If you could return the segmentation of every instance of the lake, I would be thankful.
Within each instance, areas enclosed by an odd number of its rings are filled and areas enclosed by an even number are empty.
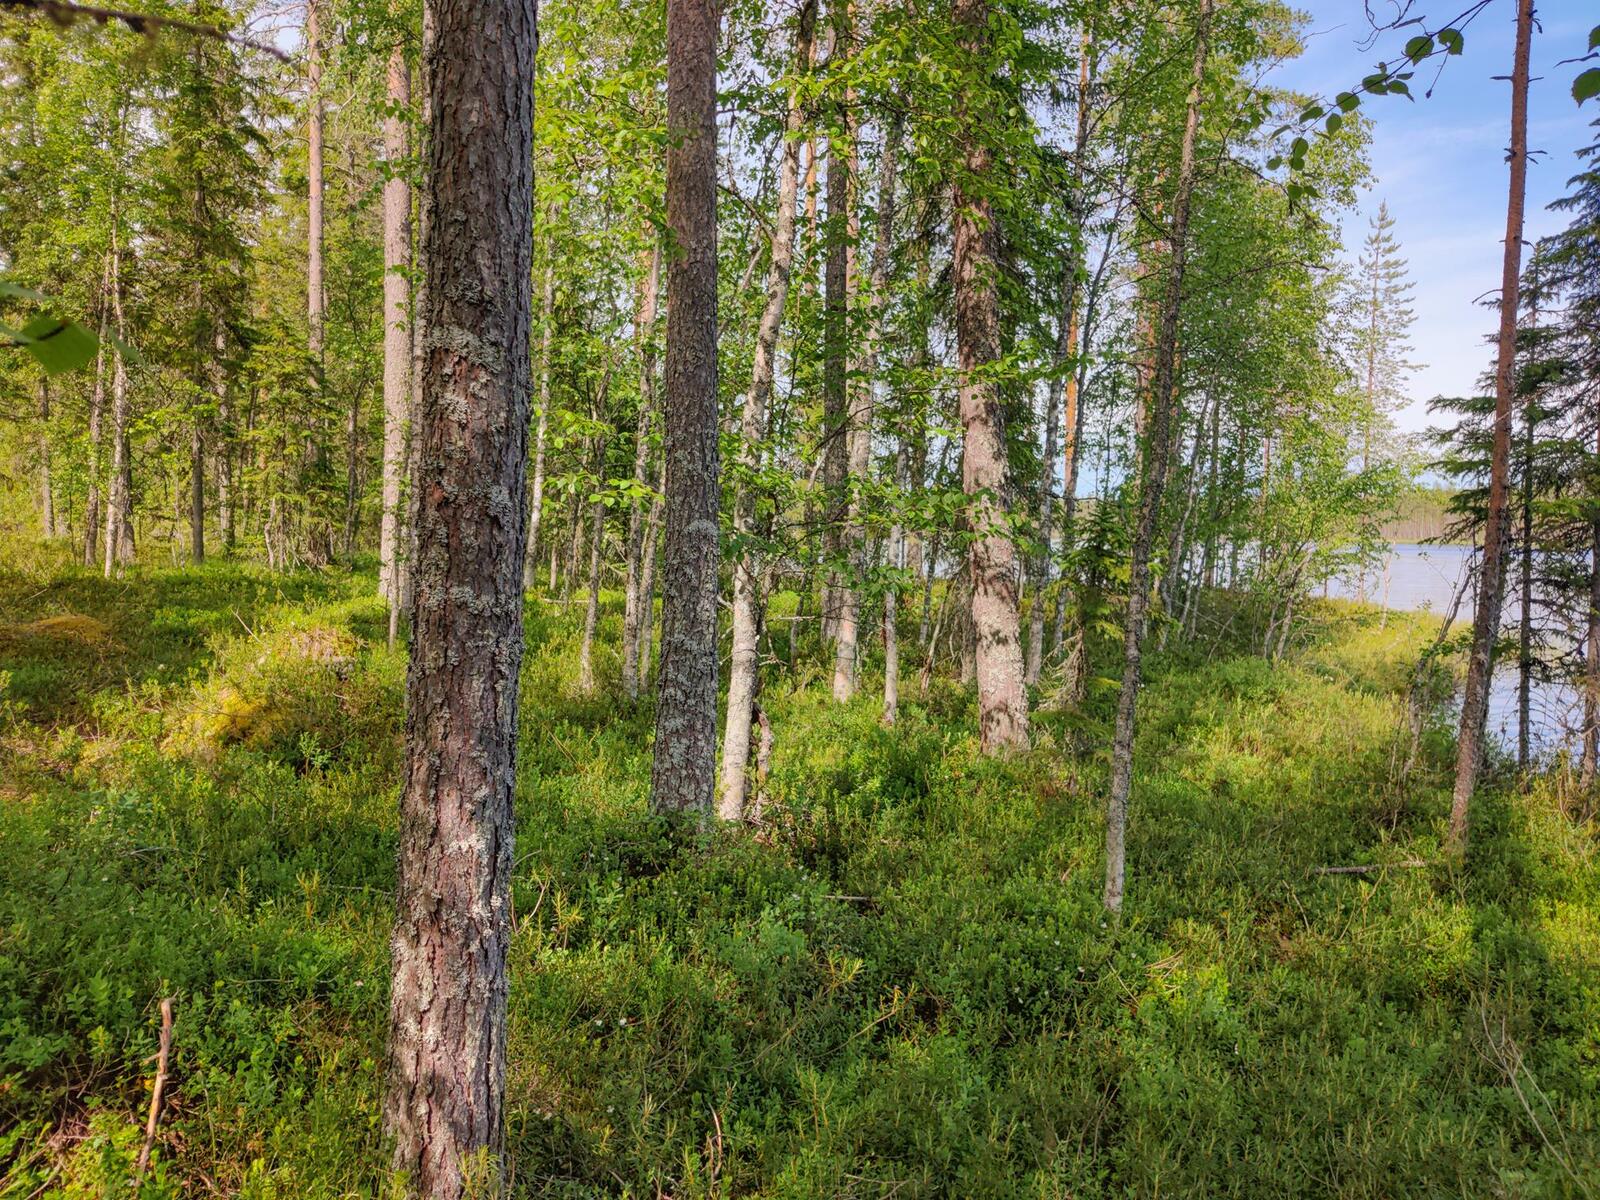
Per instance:
[[[1392,546],[1383,571],[1366,575],[1364,599],[1370,603],[1401,611],[1430,611],[1442,617],[1449,608],[1454,592],[1474,553],[1468,546],[1397,544]],[[1564,747],[1576,751],[1582,730],[1582,699],[1580,690],[1569,682],[1543,682],[1535,678],[1531,691],[1531,740],[1535,754],[1550,754]],[[1515,659],[1503,657],[1498,661],[1490,699],[1488,729],[1507,747],[1515,748],[1517,724],[1517,676]],[[1334,598],[1363,599],[1362,581],[1353,576],[1333,581],[1327,593]],[[1518,615],[1515,603],[1515,572],[1513,567],[1502,615],[1505,627],[1513,628]],[[1474,596],[1469,590],[1457,615],[1457,630],[1471,625]]]

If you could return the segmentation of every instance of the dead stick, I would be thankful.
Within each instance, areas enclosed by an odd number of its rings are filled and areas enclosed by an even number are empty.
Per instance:
[[[1423,868],[1433,865],[1429,860],[1410,859],[1391,863],[1341,866],[1328,866],[1313,869],[1310,873],[1314,875],[1363,875],[1393,869],[1412,869]]]
[[[152,1091],[143,1144],[137,1161],[134,1182],[136,1190],[141,1183],[148,1166],[156,1135],[162,1103],[167,1082],[173,1019],[173,1003],[170,997],[161,1000],[161,1012],[162,1022],[157,1060],[157,1071]]]

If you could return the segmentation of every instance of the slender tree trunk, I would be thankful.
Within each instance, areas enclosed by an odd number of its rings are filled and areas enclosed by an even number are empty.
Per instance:
[[[219,533],[225,555],[231,553],[235,545],[235,486],[233,474],[234,441],[233,416],[226,359],[227,349],[226,327],[219,321],[214,334],[214,356],[212,380],[217,406],[217,419],[214,428]]]
[[[630,505],[627,539],[622,662],[622,684],[625,697],[631,702],[638,698],[640,685],[639,650],[641,624],[648,625],[647,600],[643,597],[642,574],[648,508],[642,498],[649,490],[650,449],[649,437],[656,410],[656,378],[655,331],[658,309],[661,246],[658,239],[652,245],[636,323],[640,365],[640,400],[636,425],[633,481],[637,495]]]
[[[668,0],[666,208],[672,249],[668,265],[664,445],[665,542],[662,553],[663,597],[662,642],[651,802],[657,812],[711,814],[716,781],[718,526],[719,489],[717,387],[716,126],[716,53],[720,9],[714,0]]]
[[[130,415],[126,364],[120,349],[126,335],[120,276],[121,255],[117,227],[117,215],[113,214],[112,265],[110,295],[113,325],[119,340],[113,347],[112,392],[112,455],[104,574],[108,579],[133,561],[135,553],[133,524],[132,475],[130,444]]]
[[[1170,235],[1169,276],[1162,308],[1152,384],[1152,402],[1147,411],[1148,429],[1142,448],[1137,520],[1131,554],[1131,570],[1124,638],[1124,667],[1116,715],[1107,816],[1107,856],[1104,904],[1112,912],[1120,911],[1125,886],[1125,846],[1128,800],[1131,788],[1137,695],[1141,680],[1141,650],[1150,585],[1149,561],[1165,485],[1176,384],[1176,352],[1191,200],[1195,171],[1195,146],[1209,40],[1212,0],[1201,0]]]
[[[49,436],[51,409],[48,377],[41,373],[38,384],[38,413],[40,424],[37,447],[40,474],[39,495],[42,534],[45,539],[52,539],[57,536],[56,519],[56,508]]]
[[[1025,682],[1030,685],[1038,683],[1044,656],[1046,632],[1046,593],[1052,573],[1055,464],[1061,427],[1062,400],[1066,387],[1065,377],[1059,375],[1048,384],[1043,462],[1044,469],[1041,475],[1037,517],[1038,553],[1034,556],[1032,574],[1032,598],[1025,663]],[[1062,275],[1063,303],[1059,314],[1054,363],[1058,371],[1065,370],[1070,358],[1076,333],[1075,292],[1076,267],[1073,262]]]
[[[1580,784],[1587,791],[1594,786],[1600,765],[1600,506],[1591,514],[1588,606],[1585,646],[1584,723],[1580,766]],[[1597,406],[1594,416],[1596,453],[1600,456],[1600,393],[1596,393]]]
[[[1447,849],[1452,856],[1462,858],[1467,852],[1470,804],[1482,762],[1484,731],[1493,666],[1493,653],[1499,627],[1504,576],[1503,549],[1507,525],[1507,500],[1515,357],[1527,167],[1527,104],[1534,0],[1518,0],[1510,128],[1509,183],[1497,353],[1496,396],[1488,505],[1481,572],[1458,737],[1458,753]]]
[[[651,676],[650,665],[655,646],[654,630],[655,620],[654,596],[657,557],[665,506],[662,479],[658,484],[645,526],[640,574],[639,629],[637,652],[637,672],[641,693],[648,688]]]
[[[849,235],[854,190],[851,169],[853,132],[848,108],[842,106],[834,118],[836,128],[828,140],[826,180],[827,218],[822,232],[825,245],[823,322],[824,454],[822,468],[824,503],[822,544],[825,566],[821,614],[823,643],[836,642],[844,580],[838,563],[844,546],[843,525],[848,506],[846,490],[849,471],[851,415],[848,376],[849,314],[853,282],[853,255]],[[832,53],[844,53],[840,26],[848,30],[848,0],[834,0]],[[845,679],[842,697],[836,646],[835,699],[849,698],[851,679]]]
[[[1532,666],[1533,483],[1535,426],[1533,408],[1534,400],[1531,395],[1523,399],[1524,435],[1521,489],[1521,526],[1519,542],[1520,572],[1520,606],[1518,664],[1518,767],[1526,772],[1530,761],[1530,731]]]
[[[83,565],[91,568],[97,565],[98,559],[101,513],[101,497],[100,484],[102,428],[105,397],[105,351],[109,306],[108,290],[110,274],[108,257],[106,271],[102,286],[98,344],[88,415],[88,471],[85,519]]]
[[[1587,791],[1594,786],[1600,759],[1600,512],[1591,519],[1591,533],[1585,666],[1584,703],[1584,725],[1580,771],[1580,785]],[[1600,419],[1597,419],[1597,453],[1600,453]]]
[[[528,544],[525,560],[524,588],[530,592],[536,583],[532,575],[536,569],[538,543],[541,527],[546,477],[549,410],[553,369],[551,354],[554,325],[554,309],[556,278],[552,243],[551,252],[547,259],[541,299],[540,342],[540,374],[535,436],[534,458],[528,526]],[[549,589],[554,590],[553,572]]]
[[[589,585],[584,628],[580,651],[580,668],[579,691],[586,695],[592,695],[597,689],[593,665],[593,647],[598,618],[601,584],[601,559],[604,536],[604,505],[599,495],[597,482],[596,498],[591,502],[590,527]],[[605,444],[602,439],[596,450],[596,470],[599,481],[604,479]]]
[[[434,214],[423,249],[429,306],[420,427],[418,533],[393,960],[386,1131],[411,1192],[430,1199],[499,1194],[504,1136],[507,978],[519,668],[523,649],[521,570],[524,551],[531,305],[533,74],[537,38],[534,0],[431,0],[436,28],[424,60],[436,106],[429,158],[428,201]]]
[[[397,569],[399,584],[400,612],[409,618],[414,602],[420,498],[418,482],[421,436],[421,415],[429,306],[427,269],[414,269],[410,317],[412,355],[409,412],[404,458],[407,465],[401,504],[404,514],[398,536]],[[430,161],[433,96],[427,67],[423,65],[415,78],[414,98],[419,112],[415,143],[411,148],[414,159],[425,163]],[[430,190],[425,184],[414,189],[415,229],[412,246],[414,268],[427,241],[430,224]],[[421,53],[424,64],[431,50],[434,32],[434,17],[432,3],[423,3]],[[391,613],[391,626],[397,626],[399,614]]]
[[[898,715],[900,658],[898,632],[899,588],[892,582],[885,590],[883,628],[885,662],[884,667],[883,724],[894,725]],[[897,516],[890,530],[887,551],[889,568],[895,572],[904,572],[906,567],[906,547],[903,527]],[[897,492],[903,495],[907,489],[909,473],[909,453],[903,433],[897,440],[895,464],[895,484]]]
[[[998,384],[984,375],[1001,356],[994,213],[984,187],[993,168],[992,150],[984,141],[987,131],[969,127],[961,172],[953,192],[953,277],[956,337],[961,374],[959,407],[964,436],[962,474],[972,532],[968,564],[981,745],[986,753],[1028,746],[1029,735],[1020,629],[1015,547],[1005,526],[1006,455]],[[954,0],[953,11],[962,45],[979,60],[986,59],[990,51],[989,0]]]
[[[324,381],[325,287],[324,280],[324,104],[322,80],[324,50],[321,28],[323,0],[307,0],[304,35],[306,44],[308,101],[307,132],[307,277],[308,352],[312,361],[312,392],[321,397]],[[313,565],[323,565],[331,559],[331,528],[315,497],[326,467],[321,416],[314,414],[307,424],[303,457],[306,480],[306,555]]]
[[[191,422],[190,467],[190,507],[189,516],[191,561],[196,565],[203,564],[205,557],[204,523],[205,509],[205,444],[203,420],[197,415]]]
[[[398,40],[390,52],[386,70],[386,97],[389,107],[382,129],[387,170],[382,193],[384,274],[383,285],[383,386],[384,408],[379,591],[388,603],[392,617],[397,614],[401,599],[399,559],[402,553],[404,483],[407,476],[409,431],[411,422],[411,331],[408,318],[411,256],[410,227],[411,194],[405,166],[409,148],[406,111],[411,101],[411,80],[403,46]]]
[[[762,620],[762,558],[753,543],[756,527],[756,476],[761,464],[761,447],[767,433],[768,406],[774,382],[776,350],[789,288],[795,238],[801,131],[804,119],[798,86],[791,91],[787,114],[764,304],[757,331],[751,385],[746,395],[741,420],[741,473],[735,485],[734,530],[742,545],[732,570],[732,643],[718,810],[722,819],[736,821],[744,816],[752,725],[759,686],[758,649]],[[801,7],[795,45],[795,72],[803,75],[810,60],[816,10],[815,0],[805,0]]]

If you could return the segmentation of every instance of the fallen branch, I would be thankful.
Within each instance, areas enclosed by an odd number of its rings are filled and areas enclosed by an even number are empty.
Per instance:
[[[1409,859],[1390,863],[1336,866],[1326,866],[1312,869],[1309,873],[1313,875],[1363,875],[1381,872],[1392,869],[1417,869],[1434,865],[1430,860]]]
[[[143,1143],[136,1164],[134,1183],[136,1191],[147,1170],[157,1131],[163,1099],[167,1083],[173,1020],[173,1003],[170,997],[161,1000],[161,1012],[162,1022],[157,1059],[157,1071],[153,1086]]]

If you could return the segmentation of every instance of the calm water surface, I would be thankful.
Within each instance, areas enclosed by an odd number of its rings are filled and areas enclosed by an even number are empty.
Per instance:
[[[1402,611],[1427,611],[1444,616],[1473,554],[1469,547],[1398,544],[1392,547],[1382,573],[1369,573],[1364,580],[1364,598],[1371,603]],[[1544,682],[1534,679],[1531,692],[1531,737],[1535,753],[1550,754],[1564,747],[1575,748],[1582,726],[1582,700],[1577,688],[1566,682]],[[1517,722],[1515,661],[1502,658],[1497,668],[1491,693],[1488,726],[1508,747],[1515,747]],[[1346,599],[1363,599],[1363,581],[1353,577],[1333,581],[1328,595]],[[1457,630],[1471,623],[1475,596],[1469,589],[1457,614]],[[1508,595],[1503,615],[1508,627],[1516,620],[1513,580],[1508,581]]]

